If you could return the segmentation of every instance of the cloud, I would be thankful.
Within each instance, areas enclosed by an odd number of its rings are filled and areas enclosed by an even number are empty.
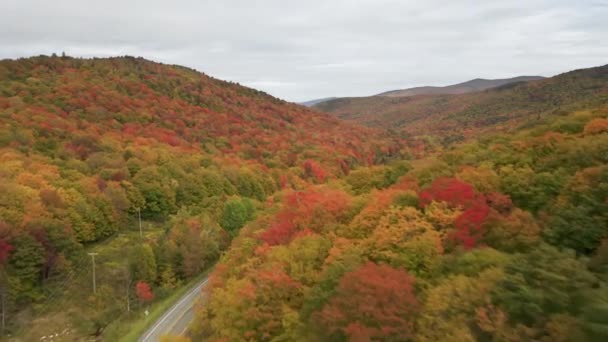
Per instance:
[[[9,0],[0,2],[3,19],[0,23],[0,59],[65,52],[70,55],[87,56],[134,55],[168,63],[185,65],[215,76],[255,87],[287,100],[298,101],[331,96],[362,96],[397,88],[430,84],[443,85],[480,77],[488,78],[532,74],[551,75],[572,69],[608,63],[608,41],[604,38],[608,28],[608,7],[605,2],[594,0],[516,0],[512,1],[434,0],[427,1],[367,0],[302,1],[282,0],[251,1],[241,0],[208,1],[110,0],[99,2],[76,0],[45,1],[41,0]]]

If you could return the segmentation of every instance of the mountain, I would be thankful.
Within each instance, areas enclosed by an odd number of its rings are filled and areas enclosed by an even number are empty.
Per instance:
[[[245,222],[264,210],[266,199],[284,187],[303,188],[315,183],[324,183],[348,173],[351,168],[387,161],[400,156],[400,143],[380,131],[351,124],[251,89],[216,79],[184,67],[156,63],[137,57],[81,59],[43,56],[24,59],[0,61],[0,272],[0,283],[6,303],[7,331],[29,341],[53,334],[70,333],[75,341],[87,336],[104,334],[106,340],[118,340],[143,311],[144,302],[162,298],[216,261]],[[86,253],[96,252],[97,296],[91,296],[91,259]],[[126,303],[139,303],[137,316],[125,311]]]
[[[352,120],[394,131],[408,141],[407,156],[401,163],[358,168],[329,184],[323,184],[304,189],[284,189],[268,214],[253,220],[241,230],[211,276],[205,305],[199,306],[191,329],[193,340],[262,341],[608,341],[608,66],[570,72],[547,80],[512,84],[481,92],[455,95],[421,95],[410,97],[378,97],[332,100],[316,106]]]
[[[512,83],[475,93],[432,95],[420,95],[404,97],[376,96],[357,98],[340,98],[317,104],[314,108],[331,114],[338,118],[362,124],[371,127],[388,128],[402,132],[410,136],[434,135],[451,139],[465,136],[473,136],[481,132],[491,130],[508,130],[527,121],[556,115],[564,111],[607,103],[606,95],[608,75],[608,66],[571,71],[551,78],[529,82]]]
[[[521,76],[505,79],[495,79],[491,80],[485,79],[476,79],[461,83],[442,87],[429,86],[409,88],[407,89],[387,91],[374,96],[401,97],[435,94],[460,94],[472,92],[477,92],[492,88],[494,88],[513,83],[534,81],[544,79],[542,76]],[[308,107],[312,107],[328,101],[338,99],[337,97],[326,97],[328,98],[317,99],[299,103],[300,104]]]
[[[336,99],[336,97],[328,97],[326,98],[318,99],[302,102],[298,104],[300,104],[309,107],[311,107],[320,103],[331,100]]]
[[[482,91],[488,89],[494,88],[513,83],[534,81],[544,79],[542,76],[519,76],[517,77],[502,79],[482,79],[478,78],[466,82],[442,87],[432,86],[417,87],[399,90],[394,90],[381,93],[375,96],[402,97],[407,96],[439,94],[459,94]]]
[[[210,271],[203,305],[196,305],[192,325],[180,340],[249,341],[491,341],[608,341],[608,70],[608,66],[575,71],[544,80],[510,84],[476,93],[331,100],[319,105],[341,110],[345,117],[375,127],[366,127],[186,68],[130,57],[85,59],[42,57],[0,61],[0,286],[5,335],[15,341],[80,340],[136,341],[150,322],[197,278]]]

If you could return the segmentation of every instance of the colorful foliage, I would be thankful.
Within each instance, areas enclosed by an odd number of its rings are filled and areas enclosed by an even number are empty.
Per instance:
[[[415,279],[406,272],[401,270],[397,270],[385,265],[377,265],[370,262],[351,272],[345,274],[340,281],[333,296],[319,314],[317,318],[329,340],[339,336],[347,336],[349,340],[381,340],[404,341],[410,340],[414,335],[414,323],[420,305],[416,297],[414,286]]]
[[[352,113],[374,111],[373,125],[391,125],[392,131],[362,128],[238,85],[219,81],[189,69],[132,58],[84,59],[38,57],[0,63],[0,220],[0,287],[6,300],[8,328],[11,334],[29,330],[22,340],[35,340],[43,322],[56,323],[63,310],[66,323],[83,336],[105,336],[107,329],[144,306],[129,306],[136,296],[142,304],[165,296],[218,261],[208,286],[207,305],[198,309],[192,330],[194,339],[240,341],[406,340],[427,341],[605,340],[608,219],[608,138],[604,128],[608,109],[601,97],[606,88],[605,67],[573,72],[534,84],[520,84],[473,95],[390,99],[391,113],[374,107],[385,99],[341,99],[333,104],[365,104]],[[91,262],[84,249],[97,252],[98,294],[90,295]]]
[[[151,301],[154,297],[154,295],[149,284],[145,282],[141,281],[136,283],[136,294],[139,299],[142,303]]]

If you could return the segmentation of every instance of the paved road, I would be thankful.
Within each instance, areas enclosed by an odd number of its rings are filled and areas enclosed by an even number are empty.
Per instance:
[[[186,330],[194,315],[193,308],[196,301],[200,296],[203,288],[209,280],[206,278],[199,282],[181,298],[142,335],[139,340],[141,342],[158,342],[163,335],[182,335]]]

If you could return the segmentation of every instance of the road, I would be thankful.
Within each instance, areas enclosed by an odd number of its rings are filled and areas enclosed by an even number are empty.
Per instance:
[[[194,315],[194,304],[200,296],[202,290],[208,281],[208,277],[199,282],[181,298],[142,335],[139,340],[141,342],[158,342],[163,335],[182,335],[186,330]]]

